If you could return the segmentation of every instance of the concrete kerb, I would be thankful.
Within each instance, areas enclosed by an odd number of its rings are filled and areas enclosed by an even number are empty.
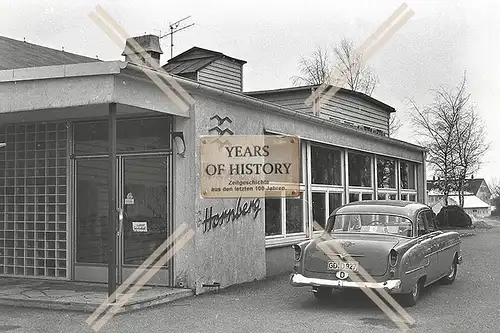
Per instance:
[[[45,300],[24,298],[22,299],[14,297],[0,297],[0,306],[9,306],[27,308],[64,311],[75,312],[92,313],[100,306],[102,302],[94,302],[92,303],[79,301],[57,300]],[[188,289],[181,289],[170,292],[167,295],[163,294],[141,299],[132,300],[117,311],[118,314],[128,313],[161,305],[168,304],[178,300],[188,298],[194,296],[193,291]]]

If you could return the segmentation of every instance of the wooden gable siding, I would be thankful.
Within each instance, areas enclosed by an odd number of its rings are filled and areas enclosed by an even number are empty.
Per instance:
[[[251,96],[260,99],[268,101],[297,111],[301,111],[305,113],[311,113],[312,109],[305,104],[306,99],[310,96],[310,92],[304,91],[298,91],[296,92],[287,92],[260,94],[251,94]]]
[[[388,133],[389,113],[381,108],[342,92],[338,92],[335,96],[329,100],[324,100],[320,112],[320,116],[330,120],[336,120],[340,122],[347,122],[356,125],[365,126]],[[312,108],[305,106],[305,100],[310,96],[311,92],[306,89],[301,91],[283,91],[274,93],[254,94],[250,94],[251,96],[287,107],[291,109],[308,113],[312,112]]]
[[[236,62],[225,59],[220,59],[213,62],[209,65],[205,67],[198,72],[198,81],[221,89],[232,91],[241,92],[243,88],[242,85],[242,66]]]
[[[389,113],[382,109],[357,98],[344,93],[339,92],[329,100],[324,101],[321,107],[321,116],[330,119],[330,118],[351,123],[355,125],[365,126],[380,130],[384,132],[388,132]]]

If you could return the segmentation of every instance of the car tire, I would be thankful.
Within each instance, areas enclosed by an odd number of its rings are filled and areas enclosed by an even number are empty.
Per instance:
[[[401,300],[400,302],[402,306],[406,307],[410,307],[415,306],[420,296],[421,290],[423,286],[420,280],[415,283],[415,284],[412,289],[409,293],[403,294],[400,296]]]
[[[315,298],[321,301],[324,301],[328,300],[331,296],[332,292],[332,288],[324,287],[317,287],[313,292]]]
[[[457,273],[458,267],[456,255],[453,259],[450,269],[450,270],[449,274],[440,279],[440,283],[446,285],[452,284],[455,280]]]

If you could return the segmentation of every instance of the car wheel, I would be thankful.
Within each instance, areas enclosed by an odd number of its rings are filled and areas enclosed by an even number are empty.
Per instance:
[[[450,269],[449,274],[444,277],[440,280],[441,283],[446,285],[447,284],[452,284],[456,278],[458,266],[456,256],[453,259]]]
[[[401,295],[401,302],[403,306],[408,307],[414,306],[417,302],[421,292],[422,284],[420,281],[417,281],[410,292],[406,294]]]
[[[318,287],[313,290],[313,293],[316,299],[323,301],[327,300],[331,297],[332,289],[333,288],[322,287]]]

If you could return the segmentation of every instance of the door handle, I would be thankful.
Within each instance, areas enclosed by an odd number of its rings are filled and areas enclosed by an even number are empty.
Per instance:
[[[124,212],[125,211],[121,208],[118,208],[118,228],[117,235],[120,236],[123,228]]]

